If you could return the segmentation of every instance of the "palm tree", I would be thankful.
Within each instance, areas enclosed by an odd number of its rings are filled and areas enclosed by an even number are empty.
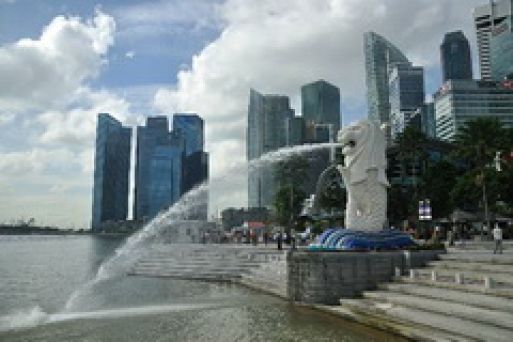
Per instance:
[[[478,176],[476,180],[481,186],[483,207],[485,214],[485,220],[489,231],[490,225],[488,215],[488,200],[486,184],[486,176],[485,168],[489,165],[493,163],[497,151],[506,151],[508,147],[506,130],[503,129],[500,121],[496,118],[489,118],[481,117],[467,122],[460,128],[455,137],[455,157],[458,159],[463,159],[469,163],[470,168],[469,172],[477,172]]]

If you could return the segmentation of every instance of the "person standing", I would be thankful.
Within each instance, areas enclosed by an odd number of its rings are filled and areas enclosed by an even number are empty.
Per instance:
[[[492,231],[495,244],[494,254],[496,254],[498,251],[500,255],[503,251],[502,240],[503,235],[502,233],[502,229],[500,228],[498,223],[496,223],[495,227]]]

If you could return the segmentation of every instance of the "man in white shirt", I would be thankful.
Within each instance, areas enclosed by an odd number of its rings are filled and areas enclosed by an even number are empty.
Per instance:
[[[496,254],[499,250],[499,254],[502,254],[503,250],[502,243],[502,231],[497,222],[495,226],[495,227],[492,231],[495,243],[495,245],[494,254]]]

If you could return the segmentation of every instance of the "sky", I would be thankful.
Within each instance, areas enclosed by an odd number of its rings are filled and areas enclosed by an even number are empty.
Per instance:
[[[367,117],[363,47],[363,33],[372,30],[384,36],[402,50],[412,62],[425,68],[426,98],[430,97],[441,84],[439,48],[445,32],[462,30],[469,40],[473,54],[474,74],[477,78],[476,40],[472,20],[472,8],[487,2],[483,0],[164,0],[156,1],[110,0],[0,0],[0,223],[34,217],[37,224],[55,225],[64,228],[88,228],[91,220],[95,128],[97,113],[108,112],[129,126],[140,124],[150,115],[171,115],[177,112],[195,112],[204,118],[206,127],[206,148],[210,155],[210,173],[213,179],[222,179],[225,171],[245,161],[245,137],[249,89],[253,88],[263,93],[289,95],[296,114],[300,114],[300,86],[322,78],[340,87],[343,125]],[[227,206],[242,206],[246,204],[246,187],[242,179],[220,188],[213,185],[210,195],[211,212]]]

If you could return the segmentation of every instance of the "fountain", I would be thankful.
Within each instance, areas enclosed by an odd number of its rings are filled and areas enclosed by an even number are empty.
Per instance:
[[[71,295],[64,308],[64,312],[71,312],[81,307],[81,300],[86,300],[89,293],[99,284],[115,277],[125,276],[132,265],[145,254],[154,239],[161,236],[164,230],[170,228],[181,229],[190,212],[205,204],[206,194],[209,189],[209,183],[203,183],[182,196],[179,200],[166,211],[161,213],[147,224],[138,232],[133,235],[120,247],[116,250],[113,256],[101,264],[95,277],[76,289]],[[267,153],[256,159],[250,161],[246,164],[239,165],[231,168],[211,180],[212,183],[231,180],[247,171],[263,168],[296,155],[333,147],[333,143],[324,143],[322,144],[307,144],[283,148]]]
[[[386,140],[383,132],[376,123],[367,120],[363,120],[344,128],[338,133],[338,141],[342,146],[342,153],[345,157],[344,165],[337,165],[338,170],[342,176],[347,192],[347,199],[345,211],[345,229],[339,228],[328,229],[317,238],[316,242],[311,245],[310,249],[361,250],[389,250],[405,248],[415,244],[409,235],[398,231],[386,229],[387,193],[388,181],[386,177]],[[317,187],[322,188],[322,184]]]

